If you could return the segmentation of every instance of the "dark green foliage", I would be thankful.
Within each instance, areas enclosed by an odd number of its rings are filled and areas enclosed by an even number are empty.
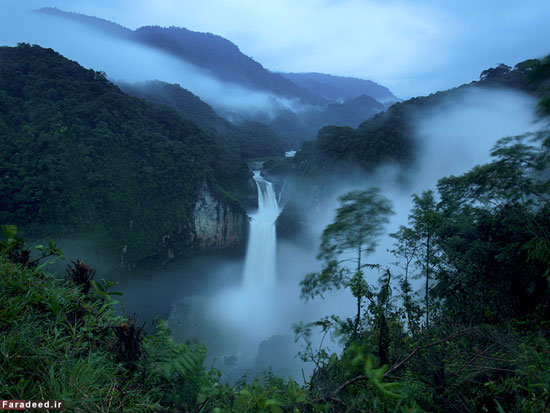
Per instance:
[[[351,287],[354,296],[363,295],[368,304],[360,324],[331,316],[314,323],[295,326],[297,337],[305,340],[306,346],[301,359],[313,362],[316,367],[308,386],[311,395],[334,411],[355,411],[504,412],[537,412],[550,410],[548,355],[550,347],[550,286],[548,282],[549,264],[550,193],[548,144],[547,133],[501,139],[492,151],[493,161],[476,167],[461,176],[453,176],[439,180],[438,193],[427,191],[414,196],[408,226],[391,235],[396,239],[394,253],[400,273],[400,303],[392,300],[391,272],[386,269],[376,288],[363,280],[359,271],[349,278],[344,277],[356,266],[354,261],[348,269],[339,267],[336,261],[329,262],[321,273],[306,276],[302,284],[309,294],[343,286]],[[323,344],[317,349],[313,348],[311,337],[314,327],[340,340],[345,348],[341,355],[330,354]],[[418,277],[425,279],[420,296],[412,289],[408,279]],[[360,222],[352,225],[359,231]]]
[[[358,411],[413,411],[420,412],[424,410],[418,408],[414,397],[409,397],[412,391],[411,384],[402,382],[396,382],[388,376],[391,371],[388,366],[380,366],[379,362],[372,354],[372,344],[368,338],[363,338],[362,341],[347,342],[344,350],[339,357],[336,353],[328,354],[323,347],[320,351],[311,351],[312,358],[305,354],[302,359],[315,362],[316,368],[308,384],[309,395],[315,403],[313,411],[347,412]],[[298,328],[300,334],[306,333],[306,343],[311,332]],[[315,323],[326,329],[332,322]]]
[[[550,59],[546,58],[541,60],[532,59],[519,63],[513,68],[503,65],[482,72],[480,81],[423,97],[418,97],[394,104],[385,112],[364,121],[357,128],[326,126],[319,131],[315,142],[307,142],[303,144],[295,159],[297,168],[307,175],[314,176],[333,171],[347,171],[356,166],[368,171],[386,163],[395,163],[405,166],[410,166],[418,149],[413,135],[415,115],[421,110],[436,109],[446,101],[473,87],[506,87],[530,93],[539,99],[539,111],[541,115],[550,115]]]
[[[243,192],[248,178],[248,170],[235,146],[218,141],[177,115],[174,111],[125,95],[99,72],[88,70],[48,49],[22,44],[17,48],[0,48],[0,167],[0,221],[18,225],[24,234],[36,236],[49,235],[86,238],[119,264],[124,249],[124,265],[161,253],[168,246],[160,244],[163,236],[171,235],[171,242],[179,242],[181,251],[190,248],[190,234],[186,231],[199,188],[207,182],[221,200],[231,200],[235,210],[242,212],[242,208],[227,191]]]
[[[302,283],[302,295],[307,298],[311,298],[327,290],[349,286],[361,290],[356,279],[365,267],[377,267],[377,265],[365,263],[363,258],[373,252],[384,226],[388,221],[388,216],[392,214],[391,203],[381,195],[378,188],[372,188],[362,191],[353,191],[344,195],[339,198],[341,205],[337,210],[335,221],[324,229],[318,258],[324,261],[323,270],[319,273],[309,274]],[[344,264],[348,262],[351,263],[355,272],[348,269]]]
[[[418,270],[418,259],[419,239],[416,232],[412,229],[401,225],[397,233],[388,234],[395,239],[394,248],[390,252],[399,260],[392,264],[399,268],[402,272],[397,275],[401,292],[401,298],[403,302],[403,309],[406,315],[409,333],[413,336],[419,331],[419,322],[421,314],[421,308],[416,299],[416,294],[413,289],[409,280],[412,278],[417,278],[420,274]]]
[[[325,262],[321,272],[307,275],[302,284],[304,297],[313,297],[333,288],[349,288],[358,305],[356,318],[342,319],[333,315],[313,323],[297,325],[294,330],[306,344],[300,358],[314,363],[315,371],[304,387],[269,374],[263,379],[247,384],[245,378],[233,386],[221,384],[219,372],[204,367],[205,347],[173,342],[164,322],[158,321],[156,334],[146,337],[134,321],[113,314],[112,282],[93,282],[91,269],[77,262],[69,270],[72,281],[56,279],[46,271],[47,257],[62,255],[53,243],[28,249],[13,225],[3,226],[0,253],[0,391],[8,399],[64,399],[69,411],[316,412],[537,412],[550,411],[550,307],[549,260],[550,197],[548,133],[504,138],[492,150],[493,160],[462,175],[440,179],[437,192],[427,191],[415,196],[408,224],[394,233],[400,291],[398,296],[392,287],[393,272],[385,268],[376,284],[366,279],[364,268],[379,269],[375,263],[365,263],[362,257],[372,251],[391,210],[388,201],[375,190],[353,192],[342,197],[335,221],[323,233],[320,258]],[[534,90],[543,85],[547,61],[529,61],[503,73],[488,73],[485,83],[497,79],[518,82],[525,80]],[[207,169],[200,177],[223,196],[222,177],[213,164],[190,158],[193,164]],[[81,163],[80,151],[72,149],[69,128],[58,127],[54,142]],[[26,91],[5,85],[2,102],[22,103],[16,95]],[[412,289],[408,279],[421,276],[427,281],[420,298]],[[13,192],[4,205],[24,201],[8,178],[1,183]],[[329,352],[323,342],[328,334],[343,345],[339,354]],[[53,52],[21,45],[19,53],[43,53],[57,61]],[[175,113],[143,104],[170,123]],[[89,72],[98,86],[112,88],[98,73]],[[159,142],[186,155],[186,148],[159,138]],[[322,344],[313,346],[313,329],[321,329]],[[22,168],[21,187],[34,184]],[[10,174],[19,171],[14,162],[6,162]],[[28,149],[22,144],[12,156],[19,157]],[[342,129],[344,142],[354,131]],[[6,148],[18,141],[7,139],[1,142]],[[110,144],[93,146],[108,153]],[[171,197],[161,192],[159,196],[166,202]],[[33,71],[23,64],[19,71]],[[26,78],[13,75],[13,82]],[[33,112],[19,111],[29,117]],[[86,212],[89,204],[81,204]]]
[[[355,127],[385,109],[384,105],[367,95],[362,95],[352,99],[348,100],[344,102],[330,103],[323,106],[312,106],[308,108],[304,108],[298,113],[288,110],[279,110],[275,119],[270,119],[268,115],[260,120],[265,123],[280,136],[287,141],[291,148],[297,148],[297,145],[309,140],[314,139],[320,129],[328,125]]]
[[[276,155],[281,155],[288,145],[273,131],[263,123],[246,121],[237,125],[233,124],[216,114],[211,106],[200,100],[197,96],[175,84],[169,84],[158,81],[153,81],[142,84],[128,84],[122,83],[120,86],[124,92],[134,96],[144,98],[154,103],[166,105],[174,109],[185,119],[194,123],[204,130],[212,134],[223,145],[230,149],[232,153],[237,154],[243,159]],[[239,163],[239,159],[235,159],[231,162]]]
[[[276,133],[263,123],[255,122],[246,122],[232,127],[228,135],[228,139],[237,144],[239,148],[242,157],[246,159],[259,157],[283,155],[284,151],[289,148],[288,143],[282,141]]]
[[[204,368],[205,347],[173,342],[163,320],[158,320],[155,335],[145,336],[143,327],[137,327],[134,320],[115,315],[110,282],[93,283],[87,293],[71,281],[54,278],[44,267],[26,267],[9,259],[14,249],[28,248],[15,243],[15,233],[10,233],[3,242],[0,257],[0,363],[0,390],[6,399],[27,400],[55,399],[64,401],[67,410],[77,412],[103,412],[114,411],[137,412],[153,411],[210,412],[281,412],[309,406],[306,392],[293,381],[285,381],[268,373],[264,379],[247,385],[244,380],[233,387],[220,383],[220,372]]]
[[[548,203],[550,198],[549,183],[540,175],[541,161],[547,160],[547,149],[528,145],[526,136],[501,141],[492,153],[496,158],[492,163],[480,166],[461,176],[442,179],[438,185],[441,196],[440,209],[441,225],[438,231],[437,242],[445,258],[438,285],[434,293],[445,296],[447,306],[455,311],[456,318],[467,320],[494,321],[524,316],[537,310],[548,312],[548,303],[543,305],[547,284],[544,275],[548,267],[542,261],[534,260],[531,251],[536,251],[548,241],[547,229],[550,221]],[[456,292],[450,297],[448,291]]]
[[[120,322],[121,318],[114,315],[111,304],[93,292],[87,295],[72,284],[55,279],[42,268],[25,268],[1,255],[0,260],[0,307],[2,311],[0,315],[0,386],[3,397],[11,399],[55,399],[64,400],[68,411],[106,411],[110,410],[131,411],[151,410],[159,406],[147,393],[138,390],[139,382],[111,357],[115,338],[107,326]]]
[[[379,188],[372,188],[362,191],[356,190],[343,195],[339,199],[341,206],[337,209],[335,220],[323,232],[319,258],[328,261],[336,260],[341,254],[350,251],[358,254],[354,259],[357,264],[358,270],[362,268],[361,258],[363,253],[367,255],[373,252],[376,246],[377,240],[383,233],[383,226],[389,221],[387,217],[393,214],[391,202],[381,195]]]
[[[385,112],[377,115],[369,120],[362,123],[355,129],[348,127],[325,126],[317,133],[317,140],[303,145],[295,158],[298,168],[308,174],[317,175],[321,172],[328,172],[336,170],[347,170],[357,166],[369,171],[375,167],[388,162],[394,162],[407,166],[413,159],[416,148],[412,136],[411,118],[417,103],[396,103]]]
[[[214,377],[207,374],[202,364],[205,356],[205,348],[198,346],[194,347],[179,343],[174,343],[164,322],[161,320],[157,323],[155,335],[144,339],[144,347],[147,354],[145,364],[147,379],[152,387],[151,389],[156,398],[160,399],[163,405],[182,410],[186,405],[190,411],[200,411],[199,407],[206,401],[215,382]]]
[[[22,265],[26,267],[36,267],[43,259],[50,257],[58,257],[63,258],[63,252],[56,247],[56,243],[52,240],[48,240],[48,246],[38,245],[33,248],[33,250],[27,248],[23,239],[18,234],[18,229],[16,225],[2,225],[1,230],[2,234],[5,238],[5,240],[0,241],[0,255],[11,261]]]
[[[435,245],[435,235],[441,220],[437,213],[437,208],[434,193],[430,190],[423,192],[421,196],[413,195],[413,207],[409,216],[410,230],[404,230],[404,237],[410,236],[404,241],[414,243],[414,263],[420,269],[418,277],[423,277],[425,281],[424,296],[425,327],[429,327],[430,303],[430,283],[434,268],[438,263],[438,251]]]
[[[534,143],[529,142],[530,135],[501,140],[493,150],[494,162],[476,167],[462,176],[439,180],[440,203],[420,210],[418,201],[412,223],[425,222],[430,224],[433,248],[438,259],[432,265],[433,284],[428,288],[433,306],[429,311],[433,321],[429,329],[424,329],[422,336],[442,337],[445,341],[431,347],[425,356],[421,356],[408,368],[420,380],[437,389],[429,410],[478,411],[542,411],[547,410],[550,400],[545,389],[546,376],[539,376],[531,382],[529,368],[525,363],[526,358],[539,357],[541,349],[534,350],[533,344],[548,346],[550,313],[549,308],[550,291],[545,275],[548,268],[544,252],[548,237],[549,217],[549,184],[544,172],[547,166],[547,147],[540,145],[541,137]],[[443,337],[456,335],[460,325],[467,326],[452,340]],[[426,380],[426,365],[430,368],[431,379]],[[416,266],[423,272],[426,268],[419,261]]]
[[[231,128],[231,124],[227,121],[216,114],[213,108],[204,102],[197,96],[177,84],[171,84],[159,81],[149,81],[144,83],[133,84],[122,82],[117,83],[121,90],[127,94],[148,100],[154,103],[167,105],[178,111],[183,118],[194,123],[202,129],[213,134],[224,134]]]
[[[17,235],[17,226],[13,225],[2,225],[2,233],[6,240],[0,241],[0,253],[8,259],[14,262],[27,266],[31,263],[30,253],[31,254],[29,249],[25,248],[23,239]]]
[[[485,70],[481,75],[479,84],[484,85],[501,87],[503,86],[521,90],[534,94],[539,100],[538,108],[540,116],[546,116],[550,114],[550,56],[540,59],[529,59],[515,65],[513,69],[510,67],[502,64],[496,67]]]
[[[82,261],[73,261],[71,266],[70,264],[66,270],[69,278],[76,286],[80,288],[83,294],[87,294],[91,286],[91,281],[95,275],[95,271],[93,270]]]
[[[340,331],[341,334],[350,334],[354,339],[358,338],[361,326],[361,316],[363,308],[363,300],[368,299],[372,305],[376,306],[372,289],[364,278],[363,268],[378,268],[378,264],[366,263],[362,259],[373,252],[389,216],[393,213],[389,200],[382,196],[378,188],[372,188],[362,191],[356,190],[339,197],[341,205],[337,210],[334,222],[326,227],[323,233],[318,258],[324,261],[322,272],[308,274],[301,283],[303,297],[310,298],[320,295],[327,290],[345,288],[349,288],[357,303],[357,311],[354,322],[346,322],[353,328]],[[353,265],[351,269],[346,263]]]
[[[404,281],[415,274],[424,276],[430,266],[428,323],[421,323],[419,310],[423,301],[403,286],[403,303],[393,300],[392,273],[386,268],[376,286],[364,279],[361,268],[377,266],[362,262],[360,251],[370,251],[388,212],[388,202],[374,190],[357,192],[344,196],[334,224],[325,234],[321,258],[328,260],[323,272],[305,279],[306,294],[316,294],[330,288],[349,287],[359,304],[360,321],[330,316],[313,323],[297,325],[295,331],[306,343],[301,359],[315,363],[313,375],[303,387],[268,373],[264,379],[247,384],[245,379],[231,386],[220,383],[220,372],[204,368],[204,346],[174,343],[163,321],[158,321],[156,334],[146,337],[135,322],[113,314],[112,283],[91,281],[86,295],[76,283],[55,279],[44,270],[47,263],[28,266],[17,261],[26,247],[13,226],[3,227],[6,239],[0,241],[0,355],[0,386],[3,394],[12,399],[64,399],[70,411],[78,411],[315,412],[391,411],[402,412],[536,412],[549,410],[550,288],[547,280],[550,183],[547,178],[548,153],[544,136],[531,143],[526,136],[503,140],[494,148],[494,162],[477,167],[462,176],[441,179],[437,193],[425,192],[416,197],[409,224],[397,231],[395,249]],[[331,353],[323,344],[313,347],[312,333],[315,327],[341,341],[341,354]],[[341,265],[351,247],[353,272]],[[430,261],[426,243],[428,235],[436,258]]]
[[[495,68],[490,68],[481,72],[480,77],[480,81],[498,81],[502,80],[505,76],[509,74],[512,68],[509,66],[501,63]]]

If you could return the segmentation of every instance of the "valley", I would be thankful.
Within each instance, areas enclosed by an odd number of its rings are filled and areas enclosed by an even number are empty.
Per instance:
[[[86,13],[39,7],[24,12],[34,30],[9,32],[0,46],[0,317],[0,386],[7,399],[60,399],[73,411],[296,412],[381,412],[544,411],[550,407],[549,386],[550,312],[550,190],[549,172],[550,57],[532,56],[511,66],[500,63],[481,71],[478,78],[421,96],[400,99],[389,88],[371,80],[313,71],[271,70],[242,52],[239,45],[219,35],[176,26],[125,25]]]

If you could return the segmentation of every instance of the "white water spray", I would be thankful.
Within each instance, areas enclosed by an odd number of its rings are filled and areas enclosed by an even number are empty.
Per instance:
[[[275,265],[276,247],[276,235],[275,222],[280,212],[274,190],[271,183],[267,181],[260,175],[260,171],[254,171],[254,179],[256,183],[258,191],[258,211],[251,215],[250,229],[244,271],[244,286],[245,290],[269,289],[275,285],[276,275]]]

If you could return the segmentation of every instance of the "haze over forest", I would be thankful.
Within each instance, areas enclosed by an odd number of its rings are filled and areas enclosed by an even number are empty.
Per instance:
[[[63,400],[70,411],[295,412],[383,412],[550,411],[550,184],[549,177],[550,117],[550,6],[536,0],[468,2],[346,0],[266,1],[127,1],[7,0],[0,5],[0,286],[0,387],[8,400]]]
[[[133,29],[148,25],[185,27],[193,31],[208,32],[223,36],[238,45],[244,53],[274,71],[293,72],[319,72],[370,79],[388,86],[401,98],[424,95],[471,81],[483,70],[502,62],[511,65],[526,59],[546,55],[547,49],[539,40],[549,36],[546,22],[550,12],[548,5],[536,0],[522,1],[486,1],[473,7],[467,2],[452,1],[444,3],[428,0],[413,3],[400,1],[380,2],[364,2],[353,0],[327,2],[308,0],[297,5],[290,1],[267,2],[235,1],[230,7],[220,0],[200,1],[188,1],[183,9],[177,0],[162,0],[154,8],[146,1],[118,1],[115,5],[106,0],[77,2],[65,0],[49,1],[31,0],[26,2],[4,1],[3,25],[5,41],[12,45],[20,41],[34,42],[21,37],[33,34],[35,25],[21,24],[23,20],[29,22],[26,11],[48,6],[103,18]],[[42,41],[55,34],[51,32],[42,34]]]

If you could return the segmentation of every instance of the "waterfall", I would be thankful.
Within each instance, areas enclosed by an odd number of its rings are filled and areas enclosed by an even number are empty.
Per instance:
[[[245,289],[266,289],[275,285],[276,272],[275,268],[276,238],[275,222],[280,212],[275,194],[271,183],[267,181],[260,175],[260,171],[254,171],[254,179],[256,183],[258,191],[258,211],[251,215],[249,238],[245,260],[244,275],[244,285]]]

